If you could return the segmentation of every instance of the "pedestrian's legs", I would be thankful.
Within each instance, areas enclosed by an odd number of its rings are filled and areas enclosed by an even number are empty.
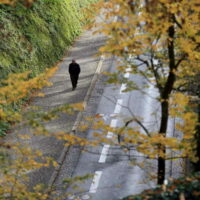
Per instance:
[[[73,91],[76,87],[78,82],[79,74],[70,74],[70,76],[72,84],[73,89],[72,89]]]
[[[73,91],[76,87],[76,83],[77,85],[76,81],[76,77],[74,75],[70,74],[70,75],[72,86]]]
[[[76,74],[75,77],[75,89],[77,87],[78,79],[79,78],[79,74]]]

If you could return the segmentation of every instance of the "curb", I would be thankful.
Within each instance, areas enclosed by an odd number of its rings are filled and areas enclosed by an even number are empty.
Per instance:
[[[97,80],[99,75],[102,68],[102,65],[104,60],[104,56],[102,54],[98,63],[97,67],[91,82],[88,90],[85,97],[84,98],[83,104],[84,110],[80,112],[79,112],[77,116],[74,124],[71,131],[72,134],[75,134],[81,120],[83,116],[83,111],[87,108],[87,104],[93,90],[95,86],[95,84]],[[72,146],[64,146],[64,147],[58,160],[58,165],[55,169],[50,178],[48,185],[48,191],[52,191],[51,190],[58,176],[65,158],[71,147]]]

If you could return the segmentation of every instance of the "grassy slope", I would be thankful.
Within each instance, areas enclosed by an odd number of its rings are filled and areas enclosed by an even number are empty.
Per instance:
[[[24,7],[23,4],[19,3],[14,7],[0,4],[0,87],[6,85],[1,81],[7,78],[7,74],[28,71],[32,71],[30,78],[35,76],[44,70],[45,68],[53,66],[58,60],[62,58],[64,54],[74,40],[81,32],[82,26],[84,22],[81,21],[83,14],[82,8],[97,0],[37,0],[37,2],[33,4],[31,8]],[[21,103],[22,103],[27,99],[22,99],[22,101],[15,102],[11,104],[0,104],[0,112],[2,110],[7,113],[13,113],[19,111]],[[2,120],[0,114],[0,136],[4,136],[10,125],[7,119]]]
[[[82,24],[81,19],[83,17],[83,13],[79,9],[86,6],[90,3],[95,1],[93,0],[38,0],[31,8],[27,8],[19,3],[14,7],[0,5],[0,75],[0,79],[5,78],[11,72],[22,72],[28,70],[32,70],[34,75],[42,71],[47,67],[51,66],[63,56],[67,48],[71,45],[73,41],[80,33]]]

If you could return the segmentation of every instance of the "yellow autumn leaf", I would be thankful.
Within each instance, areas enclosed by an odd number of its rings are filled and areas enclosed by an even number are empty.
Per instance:
[[[79,111],[83,111],[84,109],[84,104],[82,103],[75,103],[77,104],[73,104],[69,106],[75,110]]]
[[[46,95],[43,93],[38,93],[37,96],[40,97],[44,97]]]

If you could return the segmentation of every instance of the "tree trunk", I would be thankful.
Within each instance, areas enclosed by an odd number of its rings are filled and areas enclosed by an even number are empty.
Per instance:
[[[175,58],[174,49],[174,35],[175,33],[174,26],[170,26],[168,30],[169,39],[168,42],[168,49],[169,67],[170,71],[165,85],[162,92],[161,97],[161,121],[159,133],[165,137],[166,137],[167,128],[169,113],[169,98],[173,88],[175,81],[176,77],[174,71],[175,70],[176,70]],[[165,175],[165,158],[166,148],[165,146],[160,144],[158,147],[160,152],[165,156],[163,156],[161,157],[159,154],[158,159],[158,165],[157,178],[157,182],[158,184],[162,184],[164,183]]]
[[[198,103],[198,124],[196,128],[195,138],[196,140],[196,150],[195,148],[196,152],[196,156],[198,159],[199,160],[195,163],[194,164],[194,169],[196,172],[200,171],[200,124],[199,126],[200,120],[200,103]],[[200,99],[200,94],[198,95],[199,97]],[[200,86],[198,89],[200,90]]]
[[[168,106],[168,101],[163,101],[161,104],[161,122],[160,129],[159,133],[163,135],[164,135],[165,138],[166,135],[168,119],[168,108],[169,104]],[[164,158],[160,156],[158,158],[158,170],[157,177],[158,175],[157,182],[159,184],[163,184],[165,177],[165,158]],[[161,151],[164,155],[165,153],[165,146],[161,145],[159,145],[159,151]]]
[[[157,180],[157,184],[162,185],[164,183],[165,177],[165,159],[164,159],[161,157],[159,157],[158,160],[158,175],[156,176],[158,176]]]

